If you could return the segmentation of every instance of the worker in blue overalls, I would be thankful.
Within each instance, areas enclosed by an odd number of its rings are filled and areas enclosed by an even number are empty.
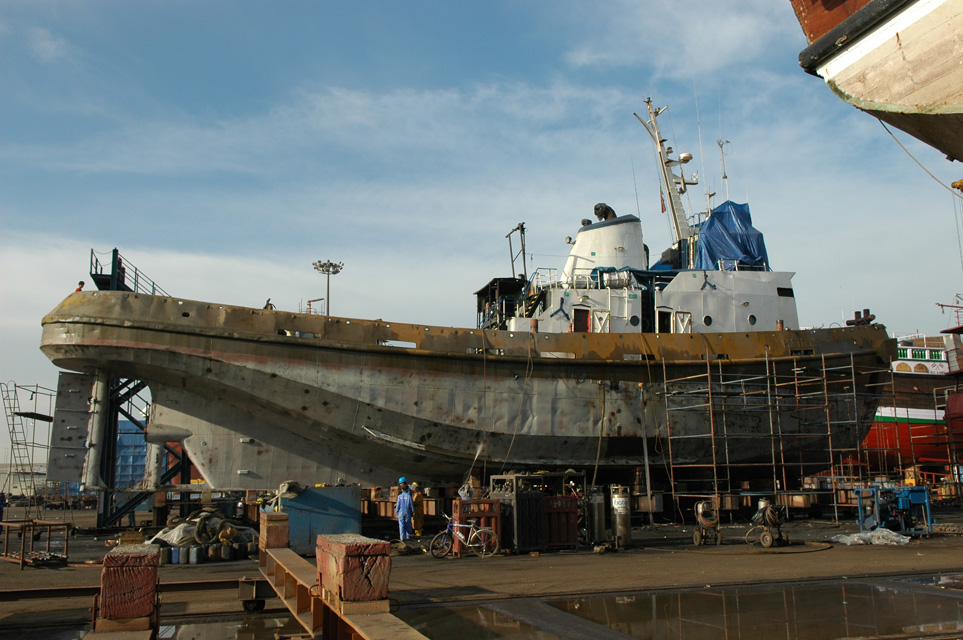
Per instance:
[[[414,508],[411,494],[405,477],[401,477],[398,482],[399,484],[399,491],[395,506],[395,510],[399,526],[399,535],[402,542],[406,541],[410,538],[412,530],[412,517],[414,512]]]

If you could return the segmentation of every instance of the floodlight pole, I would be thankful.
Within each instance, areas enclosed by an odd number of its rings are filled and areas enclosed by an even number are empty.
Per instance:
[[[323,262],[317,261],[313,263],[315,270],[326,275],[327,285],[325,311],[325,315],[330,315],[330,279],[331,275],[337,275],[343,268],[343,262],[338,262],[336,263],[329,260]]]

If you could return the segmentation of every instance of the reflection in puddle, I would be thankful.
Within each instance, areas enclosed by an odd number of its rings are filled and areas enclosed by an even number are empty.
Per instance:
[[[959,574],[950,574],[946,575],[908,578],[902,580],[909,583],[955,590],[963,590],[963,575]]]
[[[592,597],[548,602],[559,609],[634,637],[662,639],[719,638],[783,638],[816,639],[963,630],[963,601],[949,595],[912,592],[859,583],[783,586],[765,586],[613,597]]]
[[[161,624],[157,640],[267,640],[286,635],[295,635],[304,631],[293,618],[287,617],[280,618],[258,618],[227,622],[196,623],[169,625]]]
[[[963,574],[891,580],[884,583],[842,582],[787,586],[779,585],[738,587],[611,596],[595,596],[549,601],[518,599],[493,604],[400,610],[395,615],[432,640],[493,640],[501,638],[519,640],[560,640],[569,632],[581,637],[604,636],[604,627],[632,637],[662,640],[788,638],[812,640],[846,637],[874,637],[892,635],[963,632],[963,599],[957,590],[963,589]],[[291,617],[260,617],[225,623],[161,625],[159,640],[266,640],[302,632]],[[923,587],[947,587],[945,593]]]
[[[536,629],[532,626],[480,606],[402,610],[393,614],[431,640],[493,640],[503,638],[508,638],[531,640],[563,640],[557,635]]]

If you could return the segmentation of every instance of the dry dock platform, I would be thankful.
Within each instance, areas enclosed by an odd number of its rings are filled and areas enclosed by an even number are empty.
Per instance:
[[[706,598],[725,604],[727,593],[766,594],[789,591],[792,599],[828,586],[819,598],[834,601],[817,605],[823,613],[835,607],[853,608],[844,586],[865,596],[865,585],[884,585],[883,592],[898,591],[911,602],[909,627],[921,628],[930,622],[912,617],[929,615],[927,607],[917,602],[919,594],[942,595],[955,612],[963,611],[963,601],[953,587],[955,574],[963,575],[963,536],[935,535],[900,546],[828,544],[833,534],[854,532],[855,526],[813,521],[793,521],[783,527],[794,544],[767,550],[742,540],[748,526],[735,524],[722,527],[724,545],[693,547],[690,527],[662,524],[633,531],[633,549],[595,553],[592,549],[550,553],[437,559],[421,551],[393,556],[389,593],[394,614],[432,638],[432,624],[451,632],[452,618],[469,625],[490,623],[503,631],[483,637],[638,637],[633,628],[664,623],[639,621],[636,613],[621,622],[599,621],[596,608],[610,618],[613,605],[605,605],[605,598],[616,599],[621,607],[642,601],[665,608],[670,601],[685,617],[684,597]],[[103,541],[78,535],[71,542],[71,565],[58,568],[19,567],[17,563],[0,562],[0,638],[79,637],[64,634],[89,624],[92,595],[99,583],[100,567],[96,562],[106,551]],[[267,600],[264,613],[246,615],[238,598],[237,580],[260,577],[255,559],[193,565],[160,566],[161,621],[171,624],[262,619],[266,616],[285,617],[287,613],[279,600]],[[684,628],[684,621],[668,622],[659,637],[687,637],[670,631]],[[947,619],[925,633],[898,637],[931,637],[930,633],[948,633]],[[892,608],[886,598],[876,597],[871,610]],[[794,603],[792,616],[797,624],[801,609]],[[963,629],[963,618],[957,612],[954,618]],[[596,619],[579,618],[585,612]]]

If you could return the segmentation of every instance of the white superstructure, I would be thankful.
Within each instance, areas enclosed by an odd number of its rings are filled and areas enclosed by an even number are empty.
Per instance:
[[[791,281],[794,273],[769,271],[768,264],[748,266],[735,257],[723,256],[713,262],[710,268],[695,269],[698,244],[704,241],[701,231],[709,225],[690,225],[679,195],[697,180],[673,174],[673,169],[692,159],[687,153],[673,159],[655,120],[666,108],[656,109],[647,100],[648,122],[637,116],[652,137],[663,176],[663,187],[675,235],[675,245],[650,269],[648,247],[644,244],[641,223],[637,216],[619,216],[603,202],[595,206],[598,223],[584,220],[574,239],[569,238],[570,252],[562,272],[539,269],[530,279],[513,314],[504,319],[504,327],[514,331],[634,333],[681,333],[769,331],[800,328]]]

